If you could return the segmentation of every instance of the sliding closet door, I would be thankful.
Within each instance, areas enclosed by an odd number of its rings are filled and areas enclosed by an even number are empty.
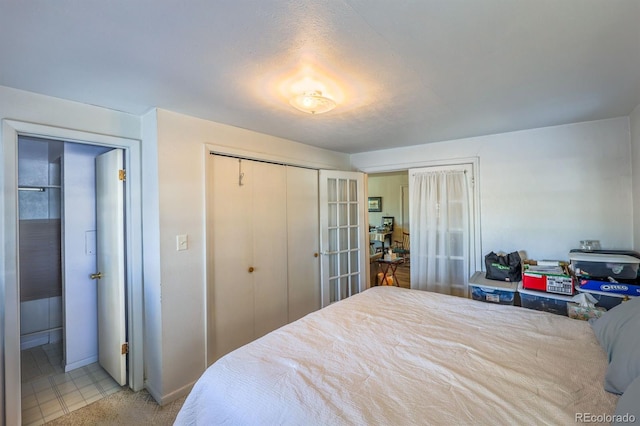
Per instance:
[[[243,163],[252,163],[251,173],[245,173],[246,184],[253,189],[252,217],[253,221],[253,263],[254,271],[251,275],[254,281],[255,337],[259,337],[287,323],[287,239],[286,182],[286,168],[280,165],[258,162],[243,161]]]
[[[254,339],[253,320],[254,322],[253,277],[247,270],[252,265],[253,251],[252,187],[241,182],[240,173],[246,173],[250,166],[237,159],[211,155],[210,159],[211,187],[209,194],[212,198],[211,207],[211,223],[213,228],[209,256],[213,257],[212,285],[213,295],[213,309],[215,337],[215,359]]]
[[[287,247],[286,210],[286,171],[284,166],[221,156],[212,155],[210,161],[210,195],[211,227],[209,251],[211,256],[213,300],[213,328],[215,332],[215,359],[287,323]]]
[[[320,278],[318,186],[318,171],[296,167],[287,166],[287,196],[288,278],[289,322],[294,321],[311,312],[319,309],[321,305]]]

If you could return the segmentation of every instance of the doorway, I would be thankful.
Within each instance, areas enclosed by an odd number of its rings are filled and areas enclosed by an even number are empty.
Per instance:
[[[376,262],[390,247],[396,253],[401,246],[408,251],[408,244],[404,242],[404,234],[410,234],[408,184],[408,170],[368,174],[367,180],[368,190],[368,196],[380,202],[374,208],[370,208],[368,214],[368,221],[370,232],[370,265],[371,285],[379,285],[379,268]],[[411,288],[410,255],[410,250],[405,253],[397,253],[405,259],[404,263],[400,264],[396,271],[397,285],[406,288]]]
[[[126,297],[128,302],[127,306],[129,349],[128,384],[135,391],[143,389],[142,314],[143,310],[142,289],[142,263],[141,202],[142,196],[140,167],[141,163],[141,142],[136,140],[76,130],[5,119],[2,123],[2,150],[0,150],[0,162],[3,166],[0,176],[0,182],[4,188],[15,188],[15,191],[0,191],[0,206],[4,213],[0,218],[0,238],[5,243],[0,249],[4,262],[0,264],[0,276],[5,284],[2,290],[5,325],[3,330],[4,350],[2,359],[3,367],[0,378],[4,383],[3,392],[4,402],[1,416],[6,424],[21,424],[22,400],[20,349],[20,299],[19,280],[18,204],[18,138],[23,136],[73,142],[81,144],[125,149],[127,161],[124,168],[128,170],[125,184],[126,196],[126,204],[125,215],[127,219],[126,229],[127,243],[125,248],[126,282],[133,284],[128,287]]]
[[[416,256],[415,238],[418,231],[415,226],[418,219],[413,217],[411,213],[417,206],[409,185],[409,174],[417,168],[426,168],[433,171],[450,167],[457,168],[461,167],[467,170],[466,177],[468,188],[468,228],[466,232],[465,245],[464,266],[461,270],[461,274],[458,280],[463,293],[470,275],[481,268],[482,261],[480,239],[480,214],[479,193],[477,189],[477,185],[479,174],[479,163],[477,157],[457,160],[448,160],[420,163],[393,165],[386,167],[378,167],[373,170],[362,170],[368,173],[368,197],[381,197],[381,212],[369,212],[370,228],[377,226],[383,216],[396,216],[388,211],[395,205],[406,230],[410,235],[410,262],[407,269],[408,275],[404,280],[412,288],[421,288],[422,275],[417,273],[417,267],[422,265],[421,261]],[[376,278],[377,266],[374,258],[382,254],[372,254],[372,259],[370,267],[371,275],[371,285],[376,285]],[[399,285],[403,286],[403,278],[398,274]],[[399,176],[403,176],[401,181],[394,181]],[[400,266],[397,272],[402,273]],[[405,215],[409,212],[409,218]]]
[[[98,364],[98,323],[96,282],[89,277],[96,271],[96,157],[114,148],[23,136],[18,137],[18,188],[20,299],[20,347],[21,351],[22,421],[28,424],[51,420],[90,403],[120,389],[118,385]]]

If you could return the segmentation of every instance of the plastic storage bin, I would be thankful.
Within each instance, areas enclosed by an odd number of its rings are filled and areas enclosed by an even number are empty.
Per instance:
[[[524,289],[521,283],[518,288],[518,292],[520,295],[521,306],[525,308],[548,312],[566,316],[568,315],[567,302],[572,302],[572,296],[563,295]]]
[[[596,307],[604,308],[608,310],[613,308],[620,304],[624,300],[630,297],[624,294],[613,293],[609,293],[601,291],[585,289],[578,286],[576,289],[579,293],[587,293],[594,297],[598,301],[595,304]]]
[[[613,278],[614,279],[628,279],[632,280],[637,278],[640,261],[637,257],[620,254],[592,253],[575,252],[569,252],[569,258],[576,275],[586,278],[601,279]]]
[[[514,305],[516,291],[518,284],[517,282],[506,282],[486,279],[484,272],[478,271],[473,274],[469,281],[469,285],[472,299],[481,301],[506,305]]]

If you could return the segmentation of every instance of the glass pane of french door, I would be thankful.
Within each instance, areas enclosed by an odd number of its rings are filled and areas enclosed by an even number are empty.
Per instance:
[[[320,170],[320,211],[322,258],[322,293],[323,307],[362,291],[365,280],[365,266],[368,259],[368,251],[363,250],[366,244],[364,231],[366,223],[363,198],[364,178],[363,173],[353,172],[330,171]]]

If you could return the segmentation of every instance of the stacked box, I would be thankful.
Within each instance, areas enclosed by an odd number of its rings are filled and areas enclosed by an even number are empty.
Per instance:
[[[637,280],[632,282],[615,282],[577,278],[578,288],[587,291],[601,292],[607,294],[615,294],[631,296],[640,296],[640,284]]]
[[[516,291],[518,283],[503,281],[499,281],[486,279],[484,272],[478,271],[473,274],[469,281],[469,285],[472,299],[481,301],[506,305],[514,305]]]
[[[539,271],[527,269],[523,272],[523,288],[527,290],[533,290],[568,295],[574,295],[574,286],[571,277],[566,269],[558,267],[556,271]]]

